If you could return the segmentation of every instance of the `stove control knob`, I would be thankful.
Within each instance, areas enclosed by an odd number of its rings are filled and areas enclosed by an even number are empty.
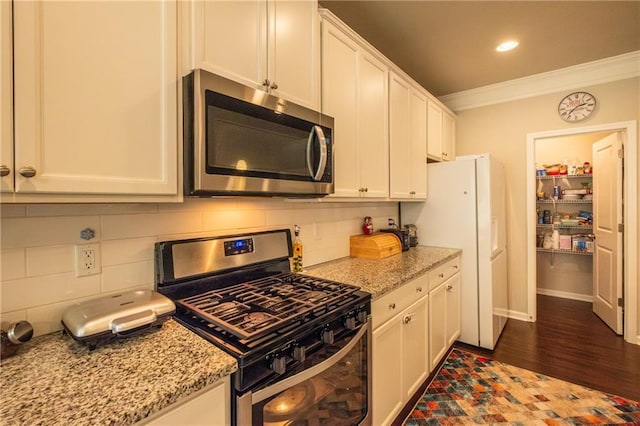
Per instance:
[[[350,316],[345,319],[345,325],[347,329],[352,330],[356,329],[357,327],[356,317]]]
[[[365,323],[367,320],[368,315],[366,311],[359,311],[357,315],[358,322]]]
[[[286,368],[286,360],[284,356],[280,355],[272,358],[271,363],[271,367],[270,365],[271,370],[278,374],[282,374],[285,372]]]
[[[329,329],[324,329],[326,330],[323,330],[321,335],[322,341],[323,343],[328,344],[333,344],[334,342],[334,334],[333,330]]]
[[[306,351],[304,346],[294,346],[293,349],[292,353],[292,357],[296,360],[300,362],[304,362],[306,357]]]

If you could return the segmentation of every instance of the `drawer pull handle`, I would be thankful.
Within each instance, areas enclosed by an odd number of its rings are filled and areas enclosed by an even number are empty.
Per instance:
[[[0,176],[4,177],[10,174],[10,168],[5,165],[0,165]]]
[[[395,303],[391,303],[390,305],[389,303],[389,309],[395,310],[394,309],[396,308],[396,304]]]

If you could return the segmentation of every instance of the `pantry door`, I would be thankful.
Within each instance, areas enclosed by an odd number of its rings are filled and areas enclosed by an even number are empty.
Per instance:
[[[617,334],[621,335],[623,331],[623,280],[622,265],[623,255],[621,226],[623,222],[622,213],[622,181],[623,175],[622,136],[621,132],[616,132],[593,144],[592,152],[593,170],[593,227],[595,236],[594,247],[593,277],[594,281],[593,294],[593,311]]]

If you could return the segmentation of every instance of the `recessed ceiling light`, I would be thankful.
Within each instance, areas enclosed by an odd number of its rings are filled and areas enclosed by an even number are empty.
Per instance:
[[[514,40],[510,40],[502,43],[496,47],[496,51],[501,52],[503,52],[511,50],[518,46],[518,42]]]

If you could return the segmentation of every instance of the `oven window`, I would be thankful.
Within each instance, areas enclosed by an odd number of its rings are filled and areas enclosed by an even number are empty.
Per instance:
[[[334,425],[357,425],[367,416],[368,406],[367,369],[368,356],[367,349],[367,333],[359,341],[345,356],[332,366],[313,377],[285,390],[266,400],[253,406],[253,424],[261,424],[269,426]],[[316,364],[332,357],[340,349],[339,345],[328,345],[314,354],[312,363]]]

